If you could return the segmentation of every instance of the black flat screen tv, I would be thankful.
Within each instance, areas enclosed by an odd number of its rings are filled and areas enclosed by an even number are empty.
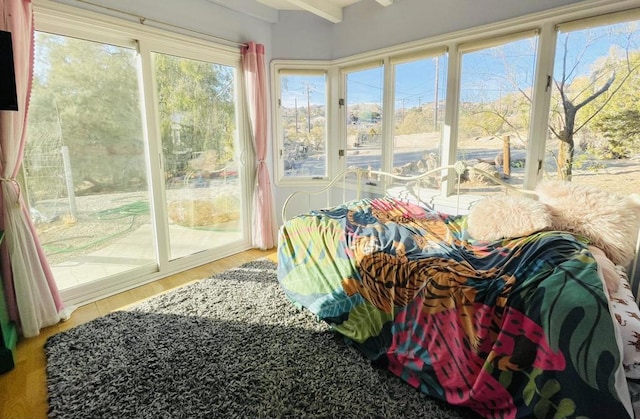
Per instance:
[[[15,75],[15,71],[13,55],[12,39],[11,32],[4,31],[0,30],[0,110],[10,110],[17,111],[18,107],[16,91]]]

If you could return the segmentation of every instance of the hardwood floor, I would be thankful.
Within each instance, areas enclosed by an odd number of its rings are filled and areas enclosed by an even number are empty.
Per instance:
[[[0,419],[38,419],[47,417],[46,359],[43,348],[47,338],[55,334],[145,299],[226,270],[252,260],[267,257],[276,262],[276,250],[249,250],[145,285],[80,307],[74,312],[69,320],[42,330],[38,337],[19,340],[15,353],[15,369],[0,375]]]

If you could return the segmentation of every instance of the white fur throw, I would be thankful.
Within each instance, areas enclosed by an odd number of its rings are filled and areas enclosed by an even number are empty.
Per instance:
[[[589,186],[576,184],[572,182],[554,181],[546,181],[539,183],[536,189],[540,202],[545,204],[548,208],[552,218],[552,229],[566,231],[586,237],[592,245],[602,249],[606,256],[615,264],[625,266],[632,260],[635,250],[638,231],[640,227],[640,195],[634,194],[627,196],[621,196]]]
[[[470,236],[478,240],[488,241],[525,236],[551,227],[552,219],[545,205],[530,198],[505,196],[492,196],[481,199],[470,210],[467,220],[467,229]]]

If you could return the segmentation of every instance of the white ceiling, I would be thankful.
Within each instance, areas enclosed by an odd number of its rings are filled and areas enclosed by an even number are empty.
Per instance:
[[[343,9],[362,0],[208,0],[208,1],[239,12],[273,23],[277,23],[278,19],[278,12],[281,10],[307,11],[321,17],[333,23],[338,23],[342,21]],[[394,0],[374,0],[380,5],[386,7],[392,5]]]

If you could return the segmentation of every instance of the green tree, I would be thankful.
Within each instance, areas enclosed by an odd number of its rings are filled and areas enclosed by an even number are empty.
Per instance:
[[[515,91],[503,94],[498,100],[486,103],[471,103],[461,108],[460,125],[465,132],[477,136],[493,136],[500,137],[506,135],[515,136],[522,144],[526,144],[526,140],[528,133],[530,114],[530,95],[520,89]]]
[[[640,148],[640,109],[625,109],[615,114],[608,113],[607,115],[603,115],[598,121],[594,122],[595,129],[601,132],[607,141],[606,145],[603,149],[598,151],[606,158],[629,158],[632,153],[637,153]]]
[[[71,159],[71,164],[76,185],[85,180],[105,188],[122,187],[132,178],[145,179],[139,93],[137,84],[135,50],[117,47],[66,37],[38,33],[36,37],[37,58],[29,117],[30,131],[47,130],[56,133],[59,143],[68,147]]]
[[[625,83],[620,86],[614,101],[610,101],[593,119],[591,127],[594,133],[600,136],[605,140],[595,144],[591,147],[593,152],[605,158],[627,158],[640,151],[640,72],[636,71],[630,74]],[[640,53],[636,52],[630,55],[630,65],[634,68],[640,61]],[[618,61],[618,66],[627,66],[626,61]],[[617,73],[624,73],[624,68],[617,68]],[[593,107],[600,106],[596,102]]]
[[[222,165],[232,159],[235,124],[235,106],[233,92],[233,69],[229,67],[162,54],[155,54],[154,59],[156,74],[163,149],[169,154],[186,150],[196,152],[215,151],[218,165]],[[176,141],[176,130],[179,130],[180,141]]]

